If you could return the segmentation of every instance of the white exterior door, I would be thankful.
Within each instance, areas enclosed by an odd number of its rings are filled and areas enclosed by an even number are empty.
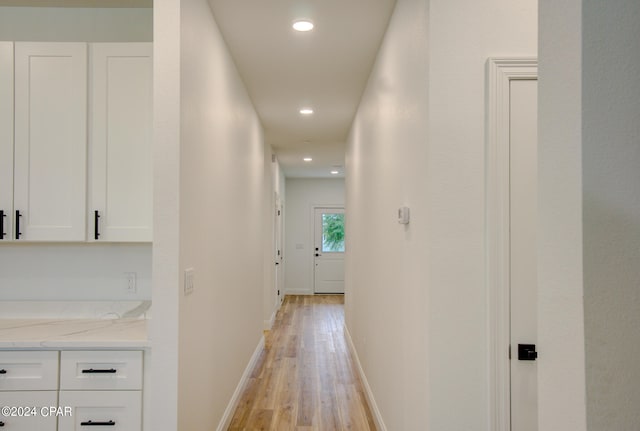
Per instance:
[[[13,210],[13,163],[14,155],[13,151],[14,145],[13,130],[14,124],[13,109],[14,87],[13,42],[0,42],[0,241],[9,241],[13,238],[12,234]]]
[[[537,369],[536,354],[531,351],[537,340],[537,253],[536,246],[537,208],[537,80],[531,79],[511,80],[510,97],[510,194],[509,198],[510,224],[510,307],[511,322],[510,334],[511,356],[511,431],[537,431]]]
[[[14,176],[14,238],[21,240],[50,241],[85,241],[87,117],[87,48],[85,43],[45,43],[15,42],[15,153]]]
[[[344,209],[340,208],[316,208],[314,212],[314,293],[320,294],[325,293],[344,293]]]
[[[118,241],[152,241],[152,74],[152,43],[103,43],[91,45],[91,61],[92,67],[91,90],[90,191],[88,234],[89,240]]]

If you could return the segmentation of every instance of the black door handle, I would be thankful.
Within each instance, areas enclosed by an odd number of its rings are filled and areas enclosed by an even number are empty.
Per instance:
[[[16,210],[15,213],[15,227],[16,225],[15,239],[18,240],[22,234],[20,231],[20,219],[22,216],[19,210]]]
[[[94,422],[91,420],[85,422],[81,422],[80,426],[115,426],[115,422],[112,420],[110,420],[106,422]]]
[[[533,361],[537,359],[538,355],[536,351],[536,346],[533,344],[518,344],[518,360],[529,361]]]

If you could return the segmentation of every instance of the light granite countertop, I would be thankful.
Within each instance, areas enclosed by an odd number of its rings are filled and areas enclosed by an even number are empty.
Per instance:
[[[21,349],[133,349],[149,348],[151,344],[148,338],[147,327],[148,321],[144,319],[65,319],[0,319],[0,350]]]

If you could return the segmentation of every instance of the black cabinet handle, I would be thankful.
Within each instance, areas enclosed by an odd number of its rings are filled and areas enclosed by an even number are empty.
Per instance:
[[[20,231],[20,219],[22,216],[19,210],[16,210],[15,213],[15,227],[16,225],[15,239],[18,240],[22,234]]]
[[[7,374],[7,373],[6,369],[0,369],[0,374],[5,375],[3,374]]]
[[[6,234],[4,231],[4,219],[6,216],[4,212],[4,210],[0,210],[0,240],[4,239],[4,238]]]
[[[90,368],[92,369],[84,369],[83,368],[82,373],[89,374],[113,374],[117,372],[117,370],[112,368],[110,369],[96,369]]]
[[[5,423],[1,421],[0,422],[0,427],[4,427],[5,425]]]
[[[79,423],[82,426],[115,426],[115,422],[112,420],[110,420],[106,422],[94,422],[91,420],[88,421]]]
[[[98,240],[100,235],[99,230],[99,219],[100,217],[99,212],[100,211],[96,210],[94,212],[94,239],[97,240]]]

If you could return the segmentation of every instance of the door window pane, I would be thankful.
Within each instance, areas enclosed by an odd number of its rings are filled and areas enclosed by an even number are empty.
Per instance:
[[[323,228],[322,235],[322,252],[345,252],[344,235],[344,214],[322,214],[322,224]]]

